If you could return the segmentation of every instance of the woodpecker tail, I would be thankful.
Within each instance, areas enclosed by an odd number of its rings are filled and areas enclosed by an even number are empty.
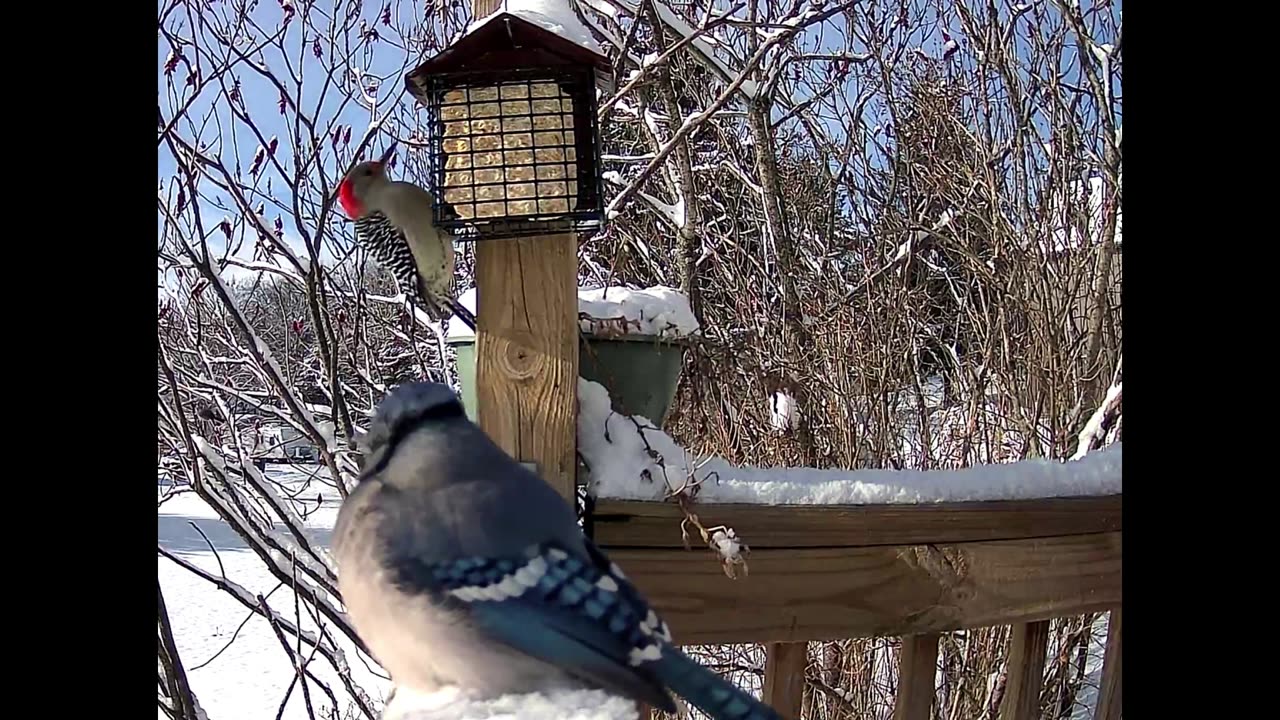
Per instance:
[[[476,320],[473,313],[459,302],[451,298],[446,298],[443,302],[446,307],[474,331],[476,330]]]
[[[662,658],[650,668],[662,683],[677,695],[698,708],[715,720],[783,720],[778,713],[714,672],[702,666],[672,646],[662,647]]]

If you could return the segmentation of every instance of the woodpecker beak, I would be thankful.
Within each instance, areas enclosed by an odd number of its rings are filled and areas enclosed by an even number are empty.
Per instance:
[[[393,140],[392,142],[379,158],[378,162],[384,165],[386,164],[394,153],[397,147],[397,142]]]

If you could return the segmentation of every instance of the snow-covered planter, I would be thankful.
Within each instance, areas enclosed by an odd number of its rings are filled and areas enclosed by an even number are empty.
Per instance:
[[[607,389],[614,408],[619,414],[645,416],[661,426],[671,406],[680,377],[684,350],[700,329],[685,297],[671,288],[656,286],[640,290],[618,287],[579,289],[580,363],[579,374],[584,379],[601,384]],[[449,327],[449,344],[455,348],[462,396],[470,417],[475,418],[475,335],[455,317]],[[475,304],[475,290],[462,294],[460,301],[472,309]]]

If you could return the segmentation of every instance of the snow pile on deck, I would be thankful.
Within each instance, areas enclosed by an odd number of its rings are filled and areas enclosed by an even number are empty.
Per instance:
[[[589,467],[593,495],[616,499],[659,500],[671,493],[697,486],[697,498],[703,502],[771,504],[895,504],[952,502],[1118,494],[1122,492],[1122,450],[1120,442],[1071,462],[1033,459],[1010,463],[976,466],[958,470],[827,470],[808,468],[769,468],[735,467],[719,457],[694,458],[645,417],[619,415],[612,410],[607,390],[601,384],[579,379],[578,449]]]
[[[578,45],[601,55],[605,54],[602,48],[583,24],[581,20],[567,0],[503,0],[494,14],[472,22],[467,29],[468,35],[504,11],[534,24]]]
[[[674,289],[664,286],[655,286],[643,289],[633,289],[622,287],[578,288],[579,324],[582,332],[607,336],[628,335],[660,336],[669,339],[684,338],[697,334],[700,328],[686,297]],[[474,332],[455,316],[450,319],[447,330],[449,339],[474,337]],[[458,303],[476,313],[476,288],[469,288],[458,297]]]
[[[638,710],[635,702],[597,690],[580,690],[560,689],[537,693],[510,695],[481,699],[468,697],[452,687],[427,695],[415,694],[407,690],[399,689],[382,714],[382,720],[638,720]]]

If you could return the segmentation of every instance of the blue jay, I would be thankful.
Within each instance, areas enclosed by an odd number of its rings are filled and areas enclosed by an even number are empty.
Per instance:
[[[437,383],[417,382],[396,387],[377,408],[367,438],[367,462],[358,485],[341,507],[333,539],[341,593],[355,630],[397,686],[427,693],[447,684],[489,696],[571,686],[600,688],[672,712],[675,708],[668,689],[717,720],[782,720],[776,712],[682,653],[671,641],[670,632],[623,573],[580,530],[573,508],[544,481],[515,461],[466,418],[460,401],[449,387]]]

